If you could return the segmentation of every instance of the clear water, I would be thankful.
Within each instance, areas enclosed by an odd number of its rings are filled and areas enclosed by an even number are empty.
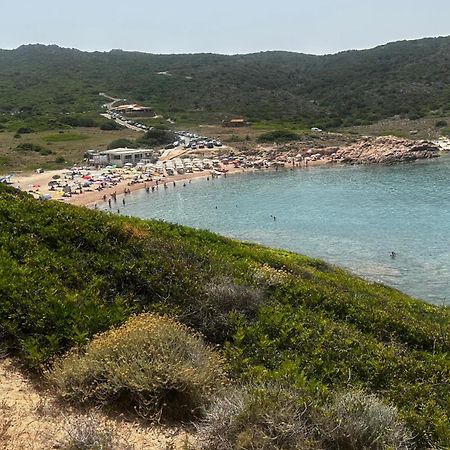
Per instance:
[[[322,259],[346,268],[368,279],[382,282],[400,289],[414,296],[439,304],[450,304],[450,155],[438,160],[388,166],[367,166],[321,167],[288,171],[250,173],[207,181],[194,181],[185,187],[180,183],[166,190],[162,189],[154,193],[139,192],[127,197],[127,203],[121,213],[147,218],[155,218],[209,230],[232,237],[287,249]],[[393,260],[390,256],[391,250],[398,254]]]

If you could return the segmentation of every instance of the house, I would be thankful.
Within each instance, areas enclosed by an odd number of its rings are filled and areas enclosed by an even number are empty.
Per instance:
[[[150,163],[152,158],[152,150],[146,149],[139,149],[117,148],[118,149],[107,150],[92,154],[90,161],[94,166],[103,166],[114,165],[118,167],[122,167],[126,164],[130,164],[134,166],[138,163]]]
[[[224,121],[223,124],[224,127],[243,127],[248,126],[248,124],[244,119],[240,118],[234,118],[236,119],[231,119],[227,121]]]
[[[138,104],[130,104],[128,105],[123,105],[115,107],[111,111],[115,113],[131,117],[154,117],[156,114],[151,107],[142,106]]]

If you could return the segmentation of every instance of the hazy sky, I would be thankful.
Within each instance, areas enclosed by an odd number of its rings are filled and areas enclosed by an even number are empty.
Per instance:
[[[367,48],[397,40],[410,39],[432,36],[450,35],[450,0],[270,0],[249,1],[239,0],[121,0],[0,0],[0,48],[13,48],[26,43],[36,43],[55,44],[87,50],[107,50],[118,48],[156,53],[190,53],[194,52],[245,53],[266,50],[286,50],[317,54],[332,53],[342,50]]]

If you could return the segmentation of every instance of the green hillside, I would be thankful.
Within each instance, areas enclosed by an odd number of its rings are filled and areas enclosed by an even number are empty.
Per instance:
[[[124,322],[131,314],[143,312],[168,314],[201,333],[222,351],[230,377],[235,380],[256,381],[281,380],[323,399],[342,389],[361,388],[378,395],[399,408],[400,414],[412,431],[418,448],[427,448],[432,443],[447,448],[450,444],[450,357],[450,310],[422,302],[393,289],[364,281],[324,262],[288,252],[235,241],[207,232],[161,222],[126,218],[58,203],[39,201],[0,184],[0,334],[4,351],[17,355],[31,368],[38,370],[46,366],[53,357],[74,346],[83,346],[97,333]]]
[[[450,64],[450,37],[392,43],[369,50],[343,52],[335,55],[317,56],[285,52],[266,52],[254,54],[229,56],[210,54],[172,55],[154,55],[116,50],[106,53],[95,52],[90,53],[53,46],[29,45],[10,51],[0,50],[0,110],[7,114],[0,120],[11,121],[11,111],[16,119],[32,119],[54,126],[61,122],[65,113],[98,111],[104,99],[98,96],[99,91],[151,105],[159,112],[183,120],[207,120],[215,123],[230,115],[243,115],[253,121],[292,121],[305,126],[335,127],[368,123],[397,115],[414,118],[433,113],[447,115],[450,107],[450,87],[448,83]]]

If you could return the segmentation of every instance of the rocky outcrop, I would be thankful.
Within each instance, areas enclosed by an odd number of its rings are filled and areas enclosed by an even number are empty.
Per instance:
[[[403,139],[389,136],[387,137],[366,137],[351,145],[337,148],[329,149],[323,152],[331,160],[337,162],[355,164],[361,164],[382,163],[386,164],[400,162],[412,161],[422,159],[434,158],[439,156],[439,147],[435,144],[429,141]]]

